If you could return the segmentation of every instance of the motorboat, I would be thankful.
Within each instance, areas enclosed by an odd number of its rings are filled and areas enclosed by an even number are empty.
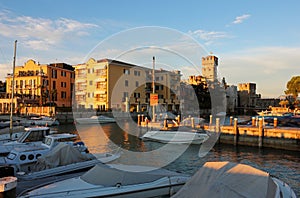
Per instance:
[[[296,198],[295,192],[291,189],[289,185],[265,172],[248,165],[229,162],[206,162],[191,178],[172,198],[187,198],[208,197],[212,198],[229,197],[241,197],[248,198],[257,197],[280,198]]]
[[[20,121],[20,124],[24,126],[33,126],[31,125],[40,126],[55,126],[59,125],[59,121],[56,119],[51,117],[45,116],[36,116],[32,117],[26,118]]]
[[[52,177],[56,175],[66,174],[71,172],[87,170],[99,163],[108,163],[113,161],[120,157],[120,153],[100,153],[96,154],[86,153],[82,153],[72,146],[68,144],[60,143],[53,150],[47,154],[38,158],[36,163],[34,166],[32,171],[27,173],[23,172],[17,172],[16,176],[17,176],[19,181],[25,181],[32,180],[36,181],[48,177]]]
[[[150,171],[148,167],[128,165],[119,164],[109,165],[98,164],[81,176],[68,179],[40,187],[19,195],[19,197],[41,197],[45,198],[50,197],[73,197],[71,198],[80,197],[118,197],[123,198],[127,197],[144,198],[150,197],[169,196],[175,193],[187,182],[190,177],[180,173],[170,171],[161,168]],[[125,170],[134,169],[135,172],[124,171]],[[148,171],[142,172],[147,169]]]
[[[177,129],[173,130],[152,130],[148,131],[143,135],[140,138],[145,141],[149,140],[150,141],[155,141],[163,143],[187,144],[201,144],[207,140],[209,139],[209,135],[204,131],[200,131],[183,127],[178,127]]]
[[[115,119],[110,117],[101,115],[98,116],[94,115],[96,116],[92,116],[88,118],[77,118],[75,119],[76,123],[81,124],[100,124],[111,123],[115,123],[116,121]]]
[[[5,140],[0,140],[0,156],[4,156],[6,155],[12,150],[16,147],[19,147],[23,145],[27,145],[29,142],[39,144],[41,144],[43,139],[48,135],[49,135],[54,132],[49,130],[51,129],[48,127],[27,127],[23,132],[19,132],[21,133],[18,139],[16,140],[11,140],[3,139]]]
[[[18,146],[11,150],[8,155],[4,157],[0,157],[0,165],[10,166],[14,168],[14,172],[30,172],[32,171],[38,158],[48,153],[56,146],[61,142],[71,145],[77,149],[81,152],[84,153],[88,152],[88,150],[84,143],[79,141],[76,142],[78,136],[74,134],[65,133],[60,134],[52,134],[45,136],[44,140],[39,144],[32,142],[27,143],[21,146]]]

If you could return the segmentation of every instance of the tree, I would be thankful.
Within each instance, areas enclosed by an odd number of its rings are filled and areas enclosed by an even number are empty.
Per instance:
[[[285,94],[289,94],[293,95],[293,96],[295,99],[296,101],[296,97],[297,99],[299,92],[300,94],[300,76],[294,76],[294,78],[293,76],[289,82],[288,80],[287,86],[286,84],[287,90],[286,89]]]

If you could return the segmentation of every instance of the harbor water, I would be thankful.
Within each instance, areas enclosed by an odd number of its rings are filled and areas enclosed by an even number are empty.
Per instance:
[[[183,148],[182,145],[174,145],[166,152],[170,154],[177,151],[175,150],[185,149],[181,155],[163,167],[167,169],[184,173],[191,175],[195,173],[206,161],[228,161],[246,164],[267,172],[290,185],[298,197],[300,197],[300,152],[266,148],[262,148],[243,146],[234,147],[233,145],[220,144],[216,143],[214,147],[203,157],[199,157],[198,154],[200,146],[198,145],[192,145]],[[165,144],[147,141],[145,142],[139,139],[140,133],[144,133],[141,129],[134,133],[132,133],[129,126],[120,128],[118,124],[112,123],[114,124],[92,125],[75,125],[71,124],[67,125],[61,125],[54,128],[60,132],[67,132],[78,133],[81,139],[88,147],[91,153],[107,152],[128,151],[123,153],[119,159],[114,163],[133,164],[138,163],[148,165],[158,165],[162,164],[158,158],[144,159],[140,159],[135,157],[131,157],[130,153],[138,153],[158,150]]]

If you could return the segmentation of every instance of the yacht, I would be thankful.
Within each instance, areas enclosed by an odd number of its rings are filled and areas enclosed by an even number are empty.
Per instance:
[[[107,116],[99,115],[101,116],[92,116],[88,118],[77,118],[75,119],[76,123],[81,124],[100,124],[111,123],[115,123],[116,121],[115,119]]]
[[[45,136],[44,140],[39,144],[33,142],[27,143],[21,146],[18,146],[11,150],[8,155],[4,157],[0,157],[0,165],[6,166],[10,166],[14,168],[14,172],[30,172],[33,168],[38,158],[48,153],[56,146],[61,142],[64,142],[65,144],[69,144],[77,148],[80,152],[84,153],[88,152],[88,151],[83,142],[75,142],[78,136],[74,134],[65,133],[61,134],[53,134]]]
[[[175,129],[168,130],[170,129],[164,130],[165,129],[159,130],[152,130],[148,131],[142,136],[140,138],[145,141],[149,140],[150,141],[155,141],[163,143],[185,144],[201,144],[207,140],[209,139],[209,135],[203,131],[199,131],[192,129],[191,129],[184,127],[178,127],[178,128],[174,130]]]
[[[19,197],[41,197],[45,198],[49,197],[70,197],[74,198],[79,197],[118,197],[123,198],[127,197],[144,198],[151,197],[170,196],[174,194],[187,182],[190,177],[179,173],[166,170],[162,168],[144,172],[143,170],[149,170],[149,167],[146,168],[142,166],[125,165],[121,164],[109,165],[98,164],[81,176],[68,179],[43,186],[21,194]],[[134,172],[124,171],[130,169],[136,171]]]
[[[46,116],[35,116],[37,117],[32,117],[24,119],[20,121],[20,124],[27,127],[28,126],[33,126],[31,125],[40,126],[55,126],[59,125],[59,121],[57,119]]]
[[[50,128],[48,127],[27,127],[29,128],[25,128],[23,132],[20,132],[19,138],[16,139],[18,140],[11,140],[3,139],[5,140],[0,140],[0,156],[4,156],[6,155],[12,150],[16,147],[19,147],[23,145],[27,145],[29,142],[37,144],[41,144],[43,139],[48,135],[49,135],[52,133],[54,133],[54,131],[50,131]]]

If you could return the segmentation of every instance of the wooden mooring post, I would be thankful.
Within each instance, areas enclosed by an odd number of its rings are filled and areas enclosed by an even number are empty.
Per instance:
[[[234,118],[234,124],[233,128],[234,138],[234,146],[237,146],[238,144],[239,135],[238,124],[238,119],[236,118]]]
[[[259,135],[258,140],[258,147],[261,148],[262,148],[263,144],[263,135],[264,137],[263,130],[263,119],[261,118],[259,118],[259,124],[258,131],[259,129],[258,133],[258,137]]]

